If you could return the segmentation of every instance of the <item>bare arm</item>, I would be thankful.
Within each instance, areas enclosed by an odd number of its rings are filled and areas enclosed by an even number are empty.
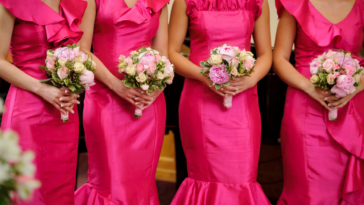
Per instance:
[[[296,21],[294,17],[285,10],[284,10],[280,19],[277,32],[275,46],[273,53],[273,69],[276,74],[286,83],[290,86],[303,91],[319,102],[323,106],[327,109],[330,110],[329,106],[325,103],[325,98],[331,95],[331,93],[315,87],[308,79],[297,71],[289,61],[292,50],[293,45],[296,35]]]
[[[162,53],[163,55],[168,57],[168,10],[167,5],[165,5],[162,10],[159,20],[159,27],[157,33],[152,42],[152,47],[155,49],[162,51]]]
[[[225,86],[223,87],[225,94],[235,95],[248,89],[254,86],[267,74],[271,67],[272,63],[272,52],[270,32],[270,21],[269,6],[267,0],[264,0],[262,7],[262,13],[260,17],[256,20],[253,35],[256,49],[257,53],[257,59],[254,70],[250,77],[241,77],[232,79],[229,86]]]
[[[38,80],[30,76],[19,69],[7,61],[7,57],[10,45],[13,30],[14,26],[15,18],[5,7],[0,4],[0,69],[0,77],[13,85],[17,87],[34,93],[40,96],[53,105],[59,110],[64,113],[68,111],[73,112],[71,108],[77,101],[72,97],[70,92],[67,94],[63,91],[55,87],[42,83]],[[60,97],[62,99],[60,102]]]

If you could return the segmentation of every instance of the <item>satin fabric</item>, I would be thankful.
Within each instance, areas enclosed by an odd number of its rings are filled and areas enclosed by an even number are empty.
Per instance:
[[[216,205],[227,204],[231,205],[250,204],[255,204],[259,205],[270,204],[263,192],[260,185],[256,182],[259,156],[261,127],[260,113],[258,105],[257,86],[254,87],[234,96],[232,108],[224,108],[223,103],[223,98],[215,93],[202,82],[186,78],[181,98],[179,111],[181,136],[183,148],[187,159],[188,177],[182,184],[173,200],[172,205]],[[191,40],[191,49],[190,60],[197,65],[208,58],[210,54],[210,50],[225,43],[250,51],[250,41],[256,19],[261,15],[261,5],[263,1],[245,0],[220,1],[216,0],[186,0],[187,8],[187,14],[189,18],[189,29]]]
[[[155,178],[156,169],[163,141],[166,119],[166,107],[163,93],[157,98],[151,106],[144,110],[141,118],[134,118],[135,106],[131,104],[116,94],[105,85],[97,81],[96,85],[92,87],[86,93],[84,113],[84,127],[89,160],[88,183],[78,189],[75,194],[75,205],[118,205],[125,204],[152,205],[159,204]],[[93,41],[94,53],[114,75],[121,79],[123,75],[118,72],[118,59],[120,55],[129,55],[131,51],[138,49],[143,46],[150,46],[158,30],[161,11],[164,5],[170,1],[166,0],[138,0],[135,6],[128,8],[124,0],[96,0],[97,12]]]
[[[364,92],[359,93],[354,97],[342,108],[338,112],[338,117],[336,121],[328,121],[328,111],[316,101],[303,92],[292,87],[288,87],[286,99],[284,116],[282,124],[281,137],[284,171],[284,189],[278,205],[288,204],[299,205],[333,205],[337,204],[344,205],[364,205],[364,108],[362,104],[364,100]],[[296,69],[307,78],[311,77],[309,64],[313,59],[330,49],[344,49],[358,56],[363,43],[364,19],[364,0],[356,0],[353,8],[346,18],[337,24],[333,24],[320,14],[308,0],[277,0],[276,4],[279,15],[284,8],[297,19],[297,32],[295,41]],[[364,61],[358,58],[363,66]]]
[[[44,205],[74,205],[74,192],[76,177],[77,156],[79,125],[77,109],[74,109],[75,113],[71,114],[68,123],[62,123],[60,111],[37,95],[11,85],[5,104],[6,110],[3,116],[1,126],[2,130],[12,129],[19,134],[21,147],[25,150],[34,150],[36,158],[34,162],[37,168],[35,177],[41,181],[42,186],[34,192],[33,199],[26,203],[15,203],[19,204]],[[71,43],[77,43],[83,32],[77,27],[81,22],[87,3],[80,0],[62,0],[60,4],[60,14],[57,13],[40,0],[0,0],[0,4],[6,7],[16,18],[11,41],[10,49],[14,65],[27,74],[37,79],[42,80],[48,78],[46,72],[38,67],[45,64],[46,50]]]

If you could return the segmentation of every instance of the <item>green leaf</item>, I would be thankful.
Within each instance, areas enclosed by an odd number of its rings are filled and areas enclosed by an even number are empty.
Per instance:
[[[133,84],[131,81],[124,80],[124,83],[126,87],[131,88],[132,88]]]
[[[49,82],[53,79],[51,78],[47,78],[49,79],[40,80],[40,82],[44,83]]]
[[[222,85],[229,86],[229,81],[225,83]]]
[[[219,84],[215,84],[215,89],[218,90],[223,86]]]
[[[205,66],[206,62],[202,61],[200,63],[201,68],[202,67],[207,67]]]
[[[70,85],[68,88],[73,92],[77,91],[76,90],[76,87],[74,85]]]

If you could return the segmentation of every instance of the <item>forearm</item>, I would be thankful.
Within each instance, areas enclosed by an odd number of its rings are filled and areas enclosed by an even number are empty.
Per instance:
[[[251,75],[251,78],[253,78],[255,82],[259,82],[260,80],[266,76],[270,69],[272,64],[272,53],[270,52],[268,52],[258,57],[255,66],[254,71]]]
[[[303,91],[306,91],[307,88],[312,85],[309,79],[308,79],[297,71],[289,61],[285,59],[278,59],[273,61],[273,65],[274,71],[284,82],[290,86]]]
[[[179,53],[174,51],[169,53],[171,61],[174,63],[175,67],[175,72],[184,77],[193,79],[201,81],[205,80],[204,79],[203,74],[202,76],[200,72],[201,68],[193,63]]]
[[[0,77],[11,84],[19,88],[38,94],[42,86],[42,83],[38,80],[30,76],[19,69],[15,66],[8,62],[4,59],[0,59]]]

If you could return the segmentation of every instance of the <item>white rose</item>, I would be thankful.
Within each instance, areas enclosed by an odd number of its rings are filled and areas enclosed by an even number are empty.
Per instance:
[[[311,82],[313,83],[317,83],[319,81],[319,77],[317,75],[313,75],[310,79]]]
[[[147,80],[147,76],[143,73],[140,73],[136,78],[137,81],[141,83],[145,82]]]
[[[211,55],[210,60],[211,63],[217,65],[221,64],[222,62],[222,56],[220,55],[213,55],[215,54]]]
[[[161,80],[164,79],[164,74],[163,73],[159,71],[157,75],[157,79]]]
[[[356,83],[360,83],[361,79],[360,75],[359,74],[355,74],[353,77]]]
[[[234,67],[231,72],[232,75],[236,77],[240,76],[239,75],[239,73],[236,67]]]
[[[138,55],[138,52],[137,51],[133,51],[129,54],[133,55],[131,56]]]
[[[36,169],[35,164],[34,166],[33,161],[35,157],[34,153],[31,151],[27,151],[25,152],[24,152],[20,159],[18,163],[15,164],[15,167],[20,174],[26,176],[30,177],[33,177]]]
[[[160,54],[157,50],[153,50],[153,52],[155,55],[159,55]]]
[[[135,75],[136,71],[135,66],[131,64],[132,65],[128,65],[125,70],[126,73],[130,75]]]
[[[92,69],[96,69],[96,64],[93,60],[92,62],[92,66],[91,64]]]
[[[1,158],[7,161],[13,161],[15,162],[19,160],[21,152],[21,149],[19,145],[18,144],[19,139],[16,133],[12,131],[7,131],[3,133],[0,132],[0,158]]]
[[[67,59],[65,58],[59,58],[58,61],[59,64],[63,66],[64,65],[67,63]]]
[[[77,73],[81,73],[85,68],[86,67],[82,64],[84,63],[76,62],[74,65],[74,71]]]
[[[0,161],[0,184],[3,184],[1,183],[9,179],[10,179],[10,172],[11,168],[9,164],[7,163],[1,163]]]

